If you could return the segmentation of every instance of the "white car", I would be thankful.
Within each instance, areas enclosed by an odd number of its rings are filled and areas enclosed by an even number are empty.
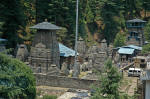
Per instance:
[[[139,68],[129,68],[128,72],[128,76],[137,77],[139,77],[141,73],[142,70]]]

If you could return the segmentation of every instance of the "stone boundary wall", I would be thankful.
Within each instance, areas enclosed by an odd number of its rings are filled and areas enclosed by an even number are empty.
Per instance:
[[[80,78],[72,78],[61,76],[54,76],[39,74],[34,74],[36,78],[36,82],[37,86],[42,86],[42,85],[46,86],[59,87],[69,88],[82,89],[90,89],[90,87],[92,84],[96,84],[96,80],[78,79]]]

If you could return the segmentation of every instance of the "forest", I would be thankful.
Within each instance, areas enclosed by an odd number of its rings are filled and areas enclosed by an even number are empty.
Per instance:
[[[63,43],[71,47],[75,46],[74,45],[75,31],[76,5],[76,0],[1,0],[0,3],[0,37],[8,40],[7,48],[14,48],[18,45],[16,44],[24,43],[30,46],[32,41],[32,39],[34,36],[35,31],[29,28],[37,23],[43,22],[46,19],[50,22],[64,28],[61,31],[57,32],[58,37],[58,41]],[[114,42],[116,35],[117,34],[122,33],[123,34],[127,32],[125,25],[126,20],[137,18],[143,19],[147,21],[150,19],[150,0],[79,0],[79,37],[81,37],[88,43],[86,44],[91,44],[97,42],[105,38],[106,39],[108,44],[110,44]],[[99,39],[94,39],[97,38]]]

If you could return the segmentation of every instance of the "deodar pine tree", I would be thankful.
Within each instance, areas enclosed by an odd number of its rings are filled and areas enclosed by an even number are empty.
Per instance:
[[[119,72],[115,66],[114,67],[111,60],[107,60],[107,61],[104,68],[103,73],[100,74],[99,77],[100,75],[100,80],[98,85],[97,85],[95,89],[96,91],[92,97],[90,98],[93,99],[120,99],[119,96],[120,98],[119,93],[119,86],[121,78],[121,76]]]
[[[8,42],[7,47],[11,48],[15,48],[17,44],[17,43],[21,43],[22,41],[19,37],[18,31],[24,27],[26,23],[25,19],[24,10],[21,8],[23,8],[21,4],[20,0],[1,0],[0,3],[1,6],[0,7],[1,11],[0,9],[0,19],[1,19],[0,21],[4,23],[2,27],[2,37],[8,40]]]

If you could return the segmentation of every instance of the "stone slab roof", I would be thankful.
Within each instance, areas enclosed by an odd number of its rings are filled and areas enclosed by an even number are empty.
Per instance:
[[[37,29],[50,30],[57,30],[61,29],[61,28],[55,25],[48,22],[44,22],[40,23],[34,26],[30,27],[32,29]]]

